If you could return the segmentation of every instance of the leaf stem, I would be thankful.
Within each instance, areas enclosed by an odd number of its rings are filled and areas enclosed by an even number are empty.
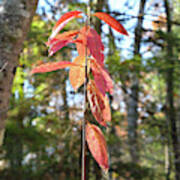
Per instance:
[[[86,180],[86,161],[85,163],[86,157],[86,119],[87,103],[87,91],[88,75],[88,58],[87,49],[87,45],[86,43],[85,58],[85,75],[84,92],[84,117],[82,121],[82,155],[81,159],[82,163],[81,176],[81,180]],[[87,10],[87,18],[85,24],[88,30],[88,26],[90,23],[90,5],[88,5]]]

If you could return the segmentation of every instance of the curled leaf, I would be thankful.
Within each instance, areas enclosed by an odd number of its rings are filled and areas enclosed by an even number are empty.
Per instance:
[[[92,15],[95,16],[102,20],[112,27],[114,29],[120,33],[125,35],[129,35],[128,34],[126,30],[118,21],[108,14],[103,12],[97,12]]]
[[[77,17],[79,17],[79,15],[83,12],[79,11],[72,11],[67,13],[66,13],[63,15],[61,17],[57,22],[54,27],[52,33],[50,37],[50,39],[54,38],[63,27],[71,20]]]
[[[55,38],[49,39],[49,40],[46,44],[48,47],[49,45],[49,56],[51,56],[59,50],[65,46],[70,43],[73,43],[74,41],[74,39],[79,32],[79,31],[72,30],[72,31],[65,32],[56,36]]]
[[[82,65],[77,64],[67,61],[62,61],[60,62],[52,62],[44,63],[32,69],[31,74],[40,73],[42,73],[54,71],[65,68],[73,66],[78,66],[78,67]]]
[[[109,92],[111,95],[113,92],[113,82],[110,76],[104,67],[103,67],[96,62],[96,60],[92,59],[91,60],[91,67],[95,82],[95,83],[97,87],[104,96],[106,92]]]
[[[55,41],[51,47],[50,45],[49,52],[49,56],[51,56],[57,52],[59,50],[65,46],[69,45],[67,44],[74,42],[71,40],[55,40]]]
[[[98,127],[92,124],[88,123],[86,126],[86,138],[89,149],[92,155],[102,169],[106,171],[109,169],[108,161],[108,157],[107,148],[106,142],[102,132],[101,131]]]
[[[93,115],[99,124],[106,127],[108,125],[105,123],[111,121],[111,113],[109,103],[108,97],[105,95],[104,97],[102,94],[97,88],[94,81],[92,79],[88,84],[87,88],[87,92],[88,100],[90,105],[91,111]]]

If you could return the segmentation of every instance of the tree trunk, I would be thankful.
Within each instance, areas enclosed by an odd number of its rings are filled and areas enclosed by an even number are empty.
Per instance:
[[[22,49],[25,38],[30,25],[34,14],[36,9],[38,0],[2,0],[0,3],[0,139],[2,144],[4,131],[5,121],[7,114],[9,102],[9,98],[11,94],[11,87],[18,63],[19,56]]]
[[[138,147],[137,138],[137,129],[138,111],[137,112],[138,104],[138,100],[139,84],[139,80],[137,75],[138,71],[136,67],[134,67],[134,72],[132,72],[131,84],[130,89],[130,96],[128,97],[127,104],[127,108],[128,116],[127,114],[128,124],[128,135],[130,152],[131,158],[133,162],[138,163],[139,159]],[[146,0],[141,0],[140,3],[139,11],[138,16],[139,17],[138,20],[137,25],[135,29],[134,56],[140,56],[140,50],[142,35],[142,28],[144,12]]]
[[[169,36],[167,39],[167,61],[168,65],[166,81],[167,89],[167,96],[166,100],[167,108],[166,107],[167,120],[169,121],[170,127],[170,131],[171,135],[172,143],[174,154],[174,163],[175,169],[176,175],[175,173],[176,179],[176,180],[180,180],[180,145],[178,141],[177,126],[177,121],[175,113],[174,100],[174,68],[173,49],[173,43],[171,40],[170,36],[172,32],[171,12],[170,5],[168,0],[164,0],[165,10],[166,14],[167,26],[167,35]]]

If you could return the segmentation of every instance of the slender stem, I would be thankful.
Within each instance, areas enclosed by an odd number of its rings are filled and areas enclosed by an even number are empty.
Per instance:
[[[86,44],[85,57],[85,75],[84,92],[84,117],[82,123],[82,160],[81,158],[82,162],[81,176],[81,180],[86,180],[86,168],[85,164],[86,154],[86,119],[87,103],[87,91],[88,75],[88,57],[87,50],[87,46]],[[87,11],[88,11],[87,14],[86,26],[88,30],[88,26],[90,23],[90,6],[88,6]]]

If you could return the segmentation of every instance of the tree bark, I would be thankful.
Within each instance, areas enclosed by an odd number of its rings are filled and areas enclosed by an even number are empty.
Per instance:
[[[132,72],[131,84],[130,89],[130,96],[128,97],[127,104],[127,108],[128,116],[127,114],[128,124],[128,129],[129,149],[132,161],[136,163],[138,163],[139,159],[138,147],[137,138],[137,127],[138,113],[137,108],[138,110],[138,103],[139,85],[139,81],[137,73],[138,73],[137,67],[134,67],[134,72]],[[139,15],[137,16],[142,18],[138,18],[137,25],[135,29],[134,49],[134,55],[135,59],[138,55],[140,58],[140,50],[142,35],[142,29],[144,13],[145,6],[146,0],[141,0],[138,14]]]
[[[26,36],[32,20],[34,14],[37,6],[38,0],[2,0],[0,3],[0,138],[2,143],[6,118],[9,104],[9,100],[11,93],[11,89],[14,76],[16,71],[16,67],[18,66],[18,61],[23,45]]]
[[[167,119],[170,125],[170,131],[171,135],[172,143],[174,154],[174,163],[175,169],[176,175],[175,173],[176,180],[180,180],[180,145],[178,141],[177,126],[177,121],[175,113],[174,100],[174,67],[173,48],[173,43],[170,37],[170,36],[172,32],[171,12],[171,10],[169,0],[164,0],[165,10],[166,14],[167,28],[167,36],[169,36],[167,39],[167,61],[168,65],[166,81],[167,91],[166,98],[166,102],[167,106],[166,111]]]

